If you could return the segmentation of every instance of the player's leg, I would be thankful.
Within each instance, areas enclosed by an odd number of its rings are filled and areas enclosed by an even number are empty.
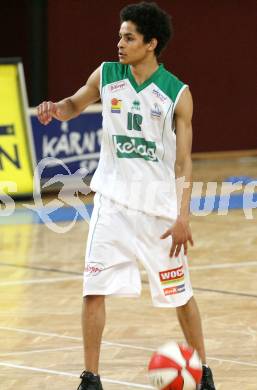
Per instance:
[[[201,359],[203,364],[206,364],[206,356],[202,328],[200,315],[197,304],[194,297],[191,297],[188,302],[184,305],[176,308],[178,319],[187,342],[190,345],[195,349],[196,349]]]
[[[83,338],[84,350],[84,359],[86,371],[89,371],[95,374],[98,374],[100,350],[102,335],[104,329],[105,323],[105,296],[97,296],[93,295],[91,296],[87,296],[83,298],[82,321]]]
[[[201,384],[198,390],[215,390],[212,372],[206,364],[206,356],[202,328],[201,319],[197,304],[193,296],[188,301],[185,305],[180,306],[176,308],[179,321],[185,337],[189,345],[196,349],[202,361],[203,365],[203,374]]]
[[[77,390],[103,390],[102,385],[98,371],[100,354],[100,350],[102,335],[105,323],[105,296],[90,295],[83,298],[82,317],[83,342],[84,350],[85,370],[81,376],[81,382]]]
[[[85,357],[85,370],[81,376],[82,380],[78,390],[102,390],[102,386],[98,372],[101,340],[105,322],[105,296],[115,295],[128,296],[136,296],[140,295],[141,289],[141,284],[139,271],[134,256],[131,244],[127,239],[128,235],[134,241],[133,230],[130,223],[128,223],[126,217],[127,209],[120,207],[114,208],[113,202],[103,198],[102,196],[95,197],[95,207],[91,218],[87,244],[86,257],[86,264],[84,274],[82,322]]]
[[[142,242],[139,252],[139,258],[142,262],[148,274],[153,302],[154,306],[161,307],[172,307],[177,309],[178,316],[182,329],[189,344],[197,350],[204,364],[206,364],[205,350],[200,316],[197,305],[193,296],[188,267],[187,259],[181,252],[177,258],[169,258],[168,254],[170,249],[171,242],[168,240],[160,240],[159,238],[164,231],[169,227],[171,222],[160,218],[156,218],[142,215],[141,228],[138,232],[138,242]],[[211,371],[208,366],[203,366],[203,376],[200,390],[215,390]]]

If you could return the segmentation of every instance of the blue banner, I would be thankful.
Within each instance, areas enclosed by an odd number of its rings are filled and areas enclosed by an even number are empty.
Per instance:
[[[98,164],[100,152],[100,147],[102,132],[102,116],[100,108],[98,112],[84,112],[79,116],[67,122],[62,122],[54,120],[46,126],[42,125],[38,120],[34,109],[31,118],[33,139],[36,161],[38,163],[43,159],[47,157],[53,157],[61,160],[68,168],[72,174],[81,168],[86,168],[89,176],[93,174]],[[45,168],[42,174],[42,178],[50,178],[57,174],[64,174],[64,167],[57,162],[50,165]]]

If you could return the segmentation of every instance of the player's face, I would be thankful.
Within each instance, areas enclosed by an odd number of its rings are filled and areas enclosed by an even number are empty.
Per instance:
[[[119,35],[121,40],[118,43],[119,57],[119,61],[124,64],[128,64],[135,65],[143,61],[150,52],[149,49],[149,43],[145,43],[143,39],[143,35],[137,32],[136,26],[133,22],[127,21],[121,24]]]

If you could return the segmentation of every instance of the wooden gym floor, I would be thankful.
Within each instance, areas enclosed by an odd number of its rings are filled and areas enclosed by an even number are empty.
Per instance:
[[[83,360],[80,321],[82,282],[81,276],[84,266],[84,256],[88,227],[87,221],[77,222],[72,230],[64,234],[54,233],[42,224],[34,224],[25,212],[23,222],[0,224],[0,303],[0,389],[39,390],[76,390],[79,382],[78,375],[83,370]],[[205,216],[193,215],[191,223],[195,245],[190,251],[189,258],[193,286],[202,316],[208,359],[214,373],[217,390],[257,390],[257,384],[257,211],[255,207],[252,219],[246,219],[243,210],[231,210],[224,217],[215,212]],[[107,300],[107,325],[104,333],[101,360],[101,373],[105,390],[150,389],[146,370],[148,359],[155,348],[170,339],[182,341],[183,337],[177,322],[174,310],[152,308],[146,276],[142,271],[143,290],[141,299],[111,298]],[[231,175],[257,177],[257,157],[239,158],[194,160],[194,180],[221,180]]]

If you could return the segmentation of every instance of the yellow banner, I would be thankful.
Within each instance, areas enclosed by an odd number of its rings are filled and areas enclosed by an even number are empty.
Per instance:
[[[28,144],[24,119],[23,105],[19,82],[18,65],[13,65],[0,64],[0,188],[0,192],[4,191],[6,193],[20,195],[33,193],[33,178],[31,158]],[[4,184],[4,182],[13,182],[17,185],[12,185]]]

